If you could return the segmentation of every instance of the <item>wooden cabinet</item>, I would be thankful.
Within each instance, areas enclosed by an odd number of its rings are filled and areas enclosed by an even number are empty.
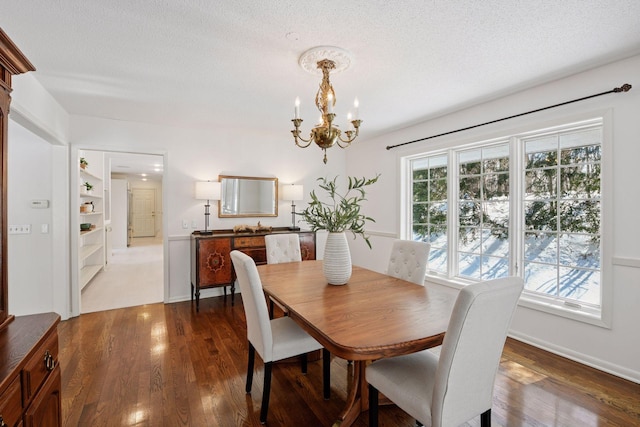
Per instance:
[[[266,264],[266,252],[264,236],[268,234],[281,233],[299,233],[302,260],[316,260],[316,246],[315,233],[310,231],[292,231],[285,227],[273,229],[269,232],[245,233],[235,233],[231,230],[217,230],[208,235],[202,235],[198,232],[194,232],[191,237],[191,300],[196,299],[196,310],[199,311],[200,290],[205,288],[224,287],[224,292],[226,297],[226,286],[231,286],[231,297],[233,302],[235,290],[235,275],[230,256],[231,250],[240,250],[253,258],[257,265]]]
[[[57,328],[60,318],[55,312],[17,317],[0,332],[0,419],[9,427],[23,426],[28,427],[58,427],[62,425],[61,408],[61,391],[60,368],[58,362],[58,341]]]

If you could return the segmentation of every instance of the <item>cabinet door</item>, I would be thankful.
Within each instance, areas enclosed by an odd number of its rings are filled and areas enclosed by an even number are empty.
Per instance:
[[[60,368],[58,364],[51,373],[42,388],[38,393],[25,413],[24,423],[24,427],[62,427],[61,408],[61,385]]]
[[[215,285],[230,284],[232,281],[232,265],[230,257],[231,245],[231,238],[214,238],[212,239],[199,239],[198,258],[199,281],[201,287]]]

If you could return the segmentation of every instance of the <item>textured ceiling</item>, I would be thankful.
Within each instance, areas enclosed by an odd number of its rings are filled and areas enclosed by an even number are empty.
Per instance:
[[[320,79],[302,70],[297,63],[300,54],[313,46],[334,45],[349,51],[354,59],[350,68],[331,77],[337,96],[336,114],[344,117],[355,96],[360,99],[360,116],[363,120],[361,139],[621,58],[640,53],[640,1],[548,0],[422,1],[356,0],[295,1],[199,0],[182,1],[170,0],[16,0],[1,2],[0,25],[38,69],[34,75],[70,114],[191,127],[246,129],[289,136],[294,100],[299,95],[306,127],[319,116],[312,102]]]

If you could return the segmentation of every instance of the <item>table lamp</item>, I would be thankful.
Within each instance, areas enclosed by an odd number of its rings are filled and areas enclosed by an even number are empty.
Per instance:
[[[296,216],[295,207],[295,201],[300,201],[304,199],[303,189],[303,185],[295,184],[288,185],[284,185],[282,188],[282,200],[291,200],[292,212],[292,226],[288,228],[291,230],[299,230],[300,228],[295,226],[295,214]]]
[[[205,235],[212,234],[212,231],[208,231],[209,222],[210,210],[209,212],[210,205],[209,203],[211,199],[215,201],[220,199],[221,191],[221,185],[219,182],[209,181],[197,181],[195,188],[195,198],[201,200],[206,200],[205,209],[205,227],[204,231],[200,231],[200,233]]]

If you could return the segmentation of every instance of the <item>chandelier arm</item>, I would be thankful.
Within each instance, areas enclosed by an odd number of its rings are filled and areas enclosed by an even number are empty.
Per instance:
[[[310,137],[308,140],[306,140],[300,136],[294,134],[294,141],[297,146],[301,148],[305,148],[309,146],[313,141],[313,138]],[[298,142],[298,140],[300,140],[306,143],[306,145],[303,145]]]
[[[340,136],[339,135],[337,141],[336,139],[336,144],[341,148],[346,148],[350,146],[352,141],[356,138],[346,139],[347,140],[344,139]],[[344,146],[343,144],[344,142]]]

